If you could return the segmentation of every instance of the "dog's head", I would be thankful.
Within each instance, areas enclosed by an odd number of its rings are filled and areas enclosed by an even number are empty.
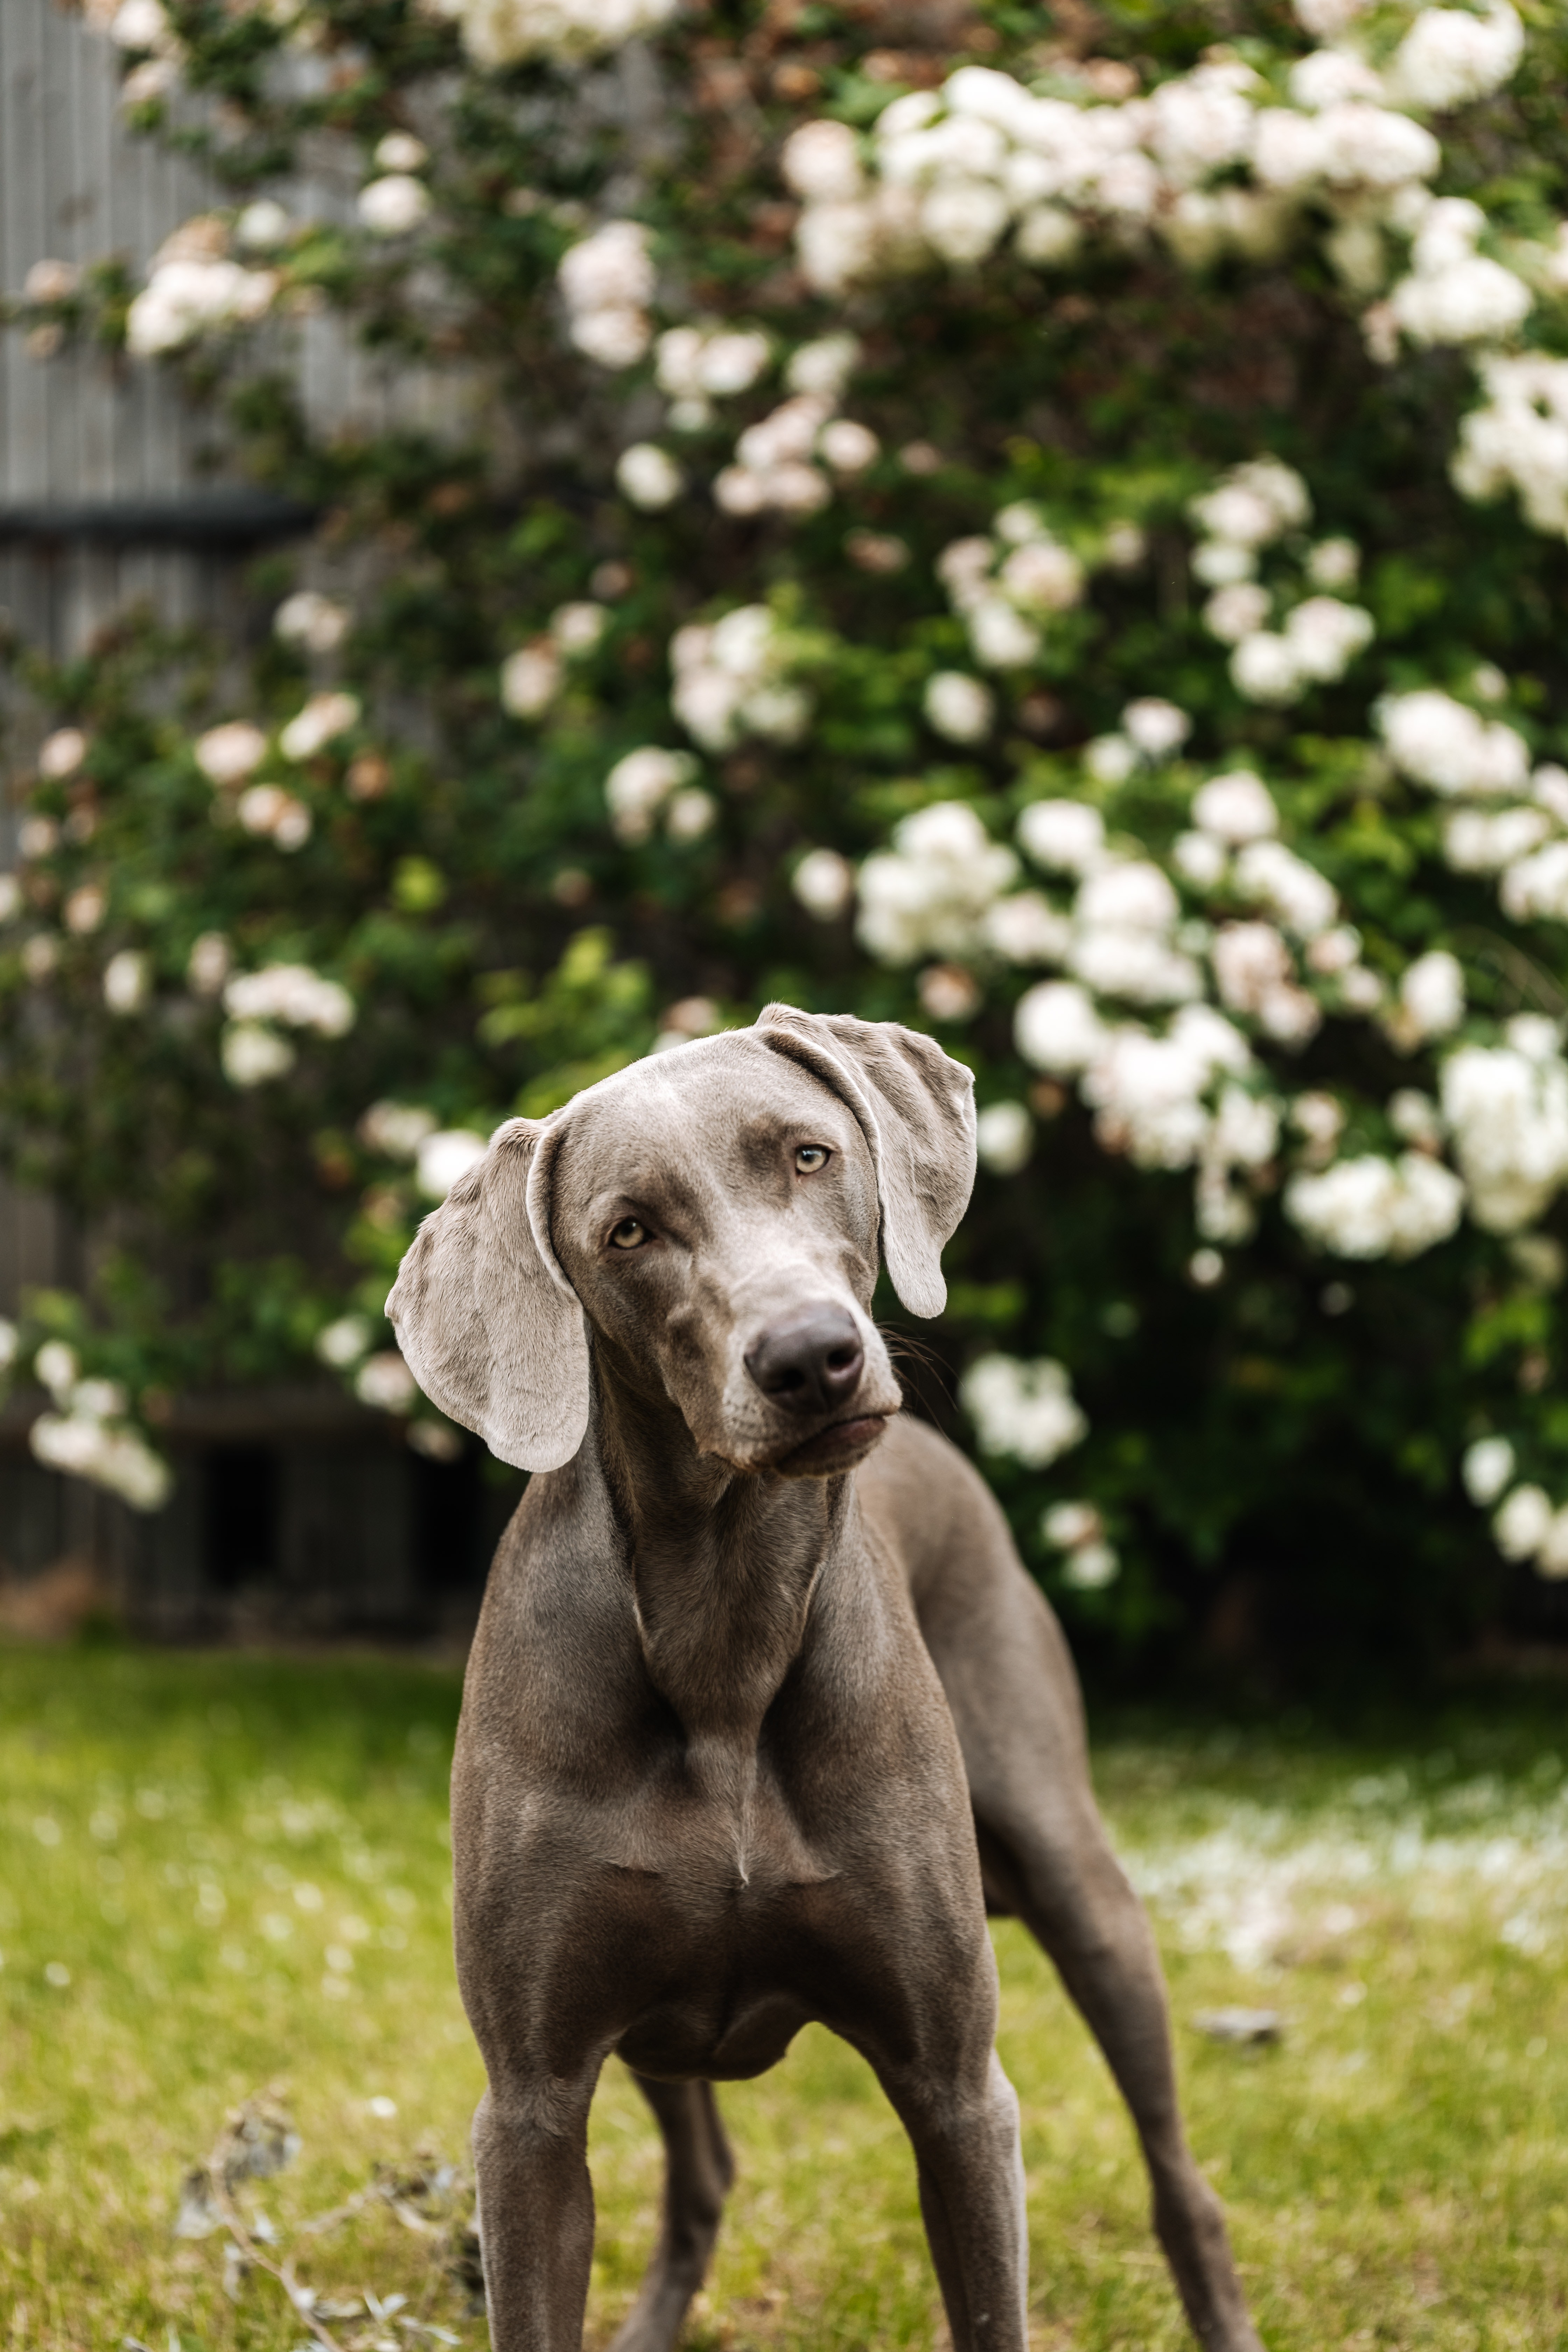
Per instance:
[[[865,1456],[900,1394],[869,1311],[880,1251],[903,1305],[929,1318],[946,1303],[939,1256],[970,1198],[975,1161],[972,1076],[928,1039],[895,1024],[809,1014],[775,1003],[751,1028],[680,1046],[602,1081],[543,1121],[511,1120],[419,1231],[387,1304],[404,1354],[426,1394],[506,1460],[529,1470],[561,1466],[580,1446],[590,1413],[589,1328],[636,1391],[676,1404],[700,1449],[744,1470],[830,1475]]]

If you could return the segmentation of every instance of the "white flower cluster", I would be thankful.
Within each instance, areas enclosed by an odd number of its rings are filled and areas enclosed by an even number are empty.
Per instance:
[[[1510,79],[1523,55],[1523,26],[1508,0],[1494,0],[1484,16],[1442,6],[1423,6],[1394,58],[1387,79],[1397,102],[1426,111],[1445,113],[1492,94]]]
[[[698,839],[710,828],[718,809],[712,796],[693,782],[699,765],[689,752],[646,745],[625,754],[607,773],[604,789],[613,828],[620,841],[632,846],[647,839],[661,812],[668,836],[679,843]]]
[[[1429,688],[1383,698],[1373,714],[1392,760],[1407,777],[1444,798],[1460,803],[1443,825],[1445,860],[1454,871],[1497,874],[1502,908],[1514,921],[1568,920],[1568,770],[1549,762],[1531,772],[1529,748],[1521,733],[1501,719],[1488,719],[1439,689]],[[1510,805],[1464,806],[1471,799],[1492,804],[1507,796]]]
[[[959,268],[981,263],[1012,232],[1014,249],[1026,263],[1047,268],[1070,261],[1088,233],[1127,244],[1152,229],[1188,267],[1205,267],[1228,251],[1262,258],[1278,252],[1303,221],[1326,214],[1331,254],[1346,275],[1382,276],[1364,257],[1385,217],[1395,225],[1440,165],[1442,151],[1429,131],[1385,99],[1379,77],[1355,52],[1331,47],[1298,62],[1290,79],[1290,106],[1271,104],[1265,81],[1238,58],[1214,58],[1142,97],[1083,104],[1034,94],[1009,75],[981,67],[961,67],[937,92],[917,92],[892,101],[875,122],[868,158],[847,125],[817,121],[795,132],[783,152],[784,176],[805,203],[796,237],[804,274],[825,293],[939,259]],[[1513,68],[1499,47],[1491,67],[1503,79]]]
[[[569,248],[559,262],[557,275],[574,345],[599,365],[617,372],[643,358],[652,340],[652,324],[647,313],[656,285],[647,228],[628,220],[613,220]]]
[[[993,908],[1019,872],[1015,853],[991,840],[975,812],[963,803],[935,803],[900,821],[889,849],[868,857],[860,868],[858,936],[868,951],[889,964],[907,964],[927,955],[961,956],[972,954],[982,945]]]
[[[1568,538],[1568,362],[1534,352],[1516,357],[1489,356],[1479,370],[1487,402],[1462,419],[1458,447],[1450,470],[1456,486],[1466,498],[1480,502],[1514,489],[1529,522],[1542,533]]]
[[[434,12],[458,22],[468,54],[481,67],[497,70],[536,58],[569,62],[609,51],[658,28],[673,16],[679,0],[434,0]]]
[[[1053,1504],[1044,1512],[1040,1528],[1047,1542],[1066,1554],[1062,1578],[1071,1588],[1080,1591],[1100,1591],[1113,1582],[1120,1572],[1120,1558],[1106,1539],[1101,1514],[1088,1501],[1077,1500]]]
[[[355,1132],[367,1150],[395,1160],[412,1163],[425,1140],[437,1130],[437,1119],[426,1108],[384,1099],[373,1104],[359,1118]]]
[[[353,1000],[343,988],[305,966],[279,964],[231,979],[223,989],[223,1003],[229,1018],[219,1043],[223,1073],[234,1086],[246,1089],[282,1075],[294,1066],[296,1047],[271,1024],[310,1030],[324,1037],[338,1038],[352,1029],[357,1013]]]
[[[164,1506],[174,1487],[171,1469],[128,1422],[129,1398],[121,1382],[100,1378],[81,1378],[75,1350],[67,1343],[58,1339],[46,1342],[37,1351],[34,1368],[38,1381],[50,1393],[56,1410],[40,1414],[29,1431],[29,1447],[36,1459],[47,1467],[87,1479],[111,1491],[137,1510],[154,1511]]]
[[[1265,457],[1237,465],[1211,490],[1193,501],[1189,512],[1204,535],[1193,556],[1193,570],[1213,591],[1204,609],[1204,622],[1213,635],[1232,646],[1229,672],[1239,691],[1249,700],[1278,706],[1294,702],[1314,683],[1336,681],[1375,634],[1371,614],[1326,593],[1310,593],[1287,605],[1280,628],[1268,627],[1276,600],[1257,578],[1261,551],[1310,520],[1311,499],[1300,477],[1276,458]],[[1359,552],[1349,540],[1322,541],[1307,555],[1308,580],[1320,591],[1352,584],[1359,568]]]
[[[1394,323],[1412,341],[1422,346],[1471,344],[1512,335],[1530,310],[1534,300],[1530,288],[1516,273],[1475,250],[1489,223],[1480,207],[1466,198],[1434,199],[1422,213],[1413,239],[1410,272],[1392,289],[1387,308]]]
[[[355,726],[363,714],[359,698],[342,689],[313,694],[293,719],[287,723],[279,734],[279,747],[285,759],[300,763],[316,757],[331,742]]]
[[[1027,502],[1016,502],[996,515],[993,534],[971,536],[950,544],[938,560],[937,571],[955,611],[963,618],[975,660],[983,667],[1004,669],[1024,667],[1037,658],[1043,646],[1040,622],[1081,602],[1087,572],[1080,559],[1054,535],[1041,509]]]
[[[1080,1442],[1087,1433],[1089,1423],[1072,1395],[1068,1373],[1061,1364],[1048,1358],[1026,1362],[994,1352],[980,1358],[966,1370],[960,1383],[960,1399],[975,1427],[983,1452],[1008,1455],[1031,1468],[1044,1468]]]
[[[1394,1160],[1371,1154],[1342,1160],[1321,1173],[1299,1173],[1286,1189],[1286,1212],[1311,1242],[1341,1256],[1354,1259],[1412,1257],[1447,1238],[1458,1228],[1465,1204],[1465,1186],[1455,1173],[1429,1156],[1412,1151]]]
[[[748,734],[787,744],[800,740],[810,720],[812,705],[806,690],[789,677],[792,656],[789,640],[766,605],[753,604],[733,609],[715,624],[691,624],[679,630],[671,642],[672,709],[689,733],[708,751],[725,751]]]
[[[276,270],[250,268],[228,257],[228,226],[217,215],[199,215],[184,223],[153,256],[146,284],[131,302],[126,320],[126,347],[136,357],[150,357],[184,348],[205,334],[257,320],[269,309],[281,282]]]
[[[770,509],[787,513],[808,513],[819,509],[832,496],[835,480],[853,479],[876,460],[881,445],[866,425],[834,414],[834,401],[826,393],[797,393],[739,436],[733,463],[721,470],[713,484],[714,499],[726,513],[748,517]]]
[[[610,622],[609,609],[601,604],[583,599],[562,605],[552,615],[546,631],[509,656],[500,670],[500,698],[503,707],[514,716],[530,720],[539,718],[555,701],[565,681],[567,666],[572,659],[584,657],[597,647]]]
[[[355,203],[360,219],[374,234],[386,238],[407,236],[425,220],[432,207],[430,191],[416,175],[429,159],[424,143],[407,131],[392,131],[378,142],[374,157],[379,173],[361,188]]]
[[[1442,1109],[1468,1192],[1470,1212],[1476,1222],[1493,1233],[1515,1233],[1538,1218],[1568,1177],[1568,1064],[1563,1059],[1558,1024],[1541,1015],[1520,1015],[1507,1024],[1502,1046],[1461,1045],[1445,1061],[1440,1082]]]
[[[1492,1435],[1474,1441],[1463,1457],[1462,1475],[1469,1498],[1483,1509],[1503,1498],[1492,1519],[1493,1534],[1500,1551],[1509,1559],[1531,1561],[1540,1575],[1550,1580],[1568,1580],[1568,1506],[1554,1507],[1542,1487],[1532,1484],[1512,1485],[1517,1465],[1514,1447],[1505,1436]]]
[[[714,399],[732,396],[749,390],[769,365],[773,354],[770,341],[761,331],[713,325],[682,325],[659,335],[656,348],[656,381],[672,401],[669,422],[679,431],[698,431],[712,422]]]

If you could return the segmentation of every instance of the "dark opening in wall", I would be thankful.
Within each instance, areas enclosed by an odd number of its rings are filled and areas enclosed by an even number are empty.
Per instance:
[[[237,1445],[216,1448],[207,1454],[203,1467],[203,1566],[206,1584],[216,1591],[230,1591],[274,1573],[279,1566],[279,1462],[276,1452],[265,1446]]]

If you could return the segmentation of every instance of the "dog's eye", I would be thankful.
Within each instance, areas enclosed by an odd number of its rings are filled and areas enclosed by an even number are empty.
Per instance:
[[[804,1173],[816,1172],[826,1166],[831,1155],[828,1148],[818,1145],[806,1145],[797,1149],[795,1157],[795,1162],[797,1171]]]
[[[611,1245],[621,1250],[632,1250],[637,1248],[648,1238],[647,1230],[641,1222],[634,1217],[627,1217],[619,1222],[612,1230],[609,1236]]]

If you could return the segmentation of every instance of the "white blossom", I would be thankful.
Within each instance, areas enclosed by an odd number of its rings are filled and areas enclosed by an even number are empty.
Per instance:
[[[40,746],[37,757],[37,765],[40,775],[52,781],[63,780],[79,769],[89,749],[89,740],[82,730],[74,727],[54,730]]]
[[[1195,1164],[1210,1137],[1211,1118],[1204,1098],[1220,1074],[1246,1075],[1253,1065],[1245,1041],[1232,1024],[1206,1005],[1190,1003],[1178,1012],[1163,1038],[1131,1024],[1110,1031],[1081,1082],[1084,1097],[1096,1111],[1096,1133],[1106,1150],[1125,1150],[1140,1167],[1176,1170]]]
[[[457,18],[466,48],[478,65],[501,69],[539,55],[570,62],[623,46],[637,36],[655,29],[672,16],[679,0],[440,0],[440,13]]]
[[[213,784],[222,787],[240,782],[265,757],[268,740],[260,729],[247,721],[228,721],[204,732],[192,748],[196,763]]]
[[[334,1370],[344,1370],[363,1358],[368,1351],[372,1334],[369,1323],[363,1316],[349,1315],[335,1319],[319,1332],[314,1342],[314,1352],[320,1360]]]
[[[1335,921],[1340,908],[1337,894],[1318,870],[1278,841],[1256,838],[1241,849],[1236,860],[1235,877],[1238,893],[1263,904],[1285,928],[1306,940],[1325,930]]]
[[[422,1106],[408,1105],[384,1099],[371,1106],[361,1117],[355,1131],[367,1150],[401,1160],[412,1163],[421,1144],[435,1131],[437,1124],[435,1115]]]
[[[186,223],[163,243],[151,261],[147,283],[132,300],[126,316],[126,346],[133,356],[149,357],[183,348],[204,334],[258,320],[271,305],[280,283],[277,271],[250,268],[226,257],[228,230],[215,215],[200,215]]]
[[[1453,1172],[1423,1153],[1406,1153],[1394,1162],[1373,1154],[1338,1161],[1320,1174],[1299,1173],[1286,1187],[1285,1211],[1310,1240],[1341,1256],[1355,1259],[1414,1257],[1449,1236],[1458,1228],[1464,1204],[1464,1187]]]
[[[1227,772],[1206,782],[1194,796],[1192,807],[1193,819],[1201,831],[1233,847],[1275,835],[1279,829],[1278,811],[1269,792],[1254,772],[1246,769]]]
[[[361,1366],[354,1380],[354,1392],[359,1401],[377,1410],[396,1414],[411,1412],[417,1395],[416,1382],[402,1355],[395,1350],[384,1350],[370,1356]]]
[[[535,719],[550,707],[562,688],[564,673],[560,652],[552,641],[545,637],[516,650],[502,665],[500,677],[501,704],[513,716],[526,719]]]
[[[858,339],[848,332],[838,331],[799,345],[789,359],[784,374],[790,390],[837,402],[863,352]]]
[[[1230,675],[1239,692],[1249,700],[1268,704],[1287,704],[1298,698],[1305,683],[1305,675],[1296,647],[1280,633],[1258,630],[1242,638],[1234,647],[1229,665]]]
[[[227,939],[221,933],[210,931],[199,935],[191,946],[186,965],[186,977],[193,992],[201,997],[216,997],[220,993],[232,968],[232,951]]]
[[[1488,499],[1510,488],[1517,492],[1527,519],[1537,530],[1568,537],[1568,362],[1540,352],[1515,357],[1489,356],[1479,369],[1488,403],[1461,420],[1458,447],[1451,466],[1452,478],[1463,495],[1473,499]]]
[[[686,484],[680,468],[664,449],[656,444],[645,442],[631,445],[621,453],[616,470],[616,485],[632,504],[646,511],[660,511],[679,499]]]
[[[289,853],[300,848],[311,835],[313,821],[309,808],[300,800],[276,784],[253,785],[239,796],[235,811],[242,828],[254,835],[270,837],[276,845]]]
[[[976,1147],[981,1164],[995,1174],[1005,1176],[1018,1172],[1026,1163],[1033,1147],[1034,1126],[1025,1104],[1016,1101],[1000,1101],[984,1107],[976,1117]]]
[[[110,1012],[121,1016],[134,1015],[145,1008],[152,991],[152,971],[149,958],[134,950],[122,950],[110,959],[104,971],[102,987],[104,1003]]]
[[[676,716],[698,741],[710,751],[725,751],[747,734],[787,743],[798,740],[809,722],[812,703],[805,689],[789,678],[790,643],[765,605],[754,604],[734,608],[715,624],[691,624],[678,632],[669,647],[674,681],[670,702]]]
[[[1016,826],[1017,839],[1030,857],[1047,871],[1084,875],[1100,863],[1104,852],[1104,823],[1098,810],[1083,803],[1060,798],[1030,803],[1020,813]]]
[[[408,234],[428,215],[432,200],[425,183],[406,173],[390,173],[370,182],[360,190],[355,204],[361,221],[375,235],[391,238]]]
[[[281,641],[321,656],[331,652],[340,644],[347,629],[351,616],[347,608],[315,589],[295,591],[278,609],[273,617],[273,632]]]
[[[67,1413],[44,1413],[34,1422],[27,1438],[33,1456],[47,1467],[86,1478],[113,1492],[132,1507],[146,1512],[161,1509],[172,1495],[174,1480],[169,1465],[151,1449],[136,1431],[74,1409]]]
[[[1423,1040],[1447,1034],[1458,1026],[1465,1014],[1464,974],[1458,959],[1446,950],[1433,950],[1413,962],[1402,977],[1399,987],[1400,1004],[1416,1037]]]
[[[473,1129],[438,1129],[426,1136],[417,1146],[416,1156],[416,1182],[420,1192],[431,1200],[442,1200],[468,1171],[481,1160],[488,1149],[488,1139]]]
[[[289,1041],[258,1022],[241,1021],[226,1024],[220,1038],[220,1058],[225,1076],[237,1087],[248,1088],[286,1073],[297,1060],[296,1049]]]
[[[646,309],[654,295],[655,277],[647,230],[641,224],[614,219],[569,248],[558,265],[557,274],[574,344],[599,364],[622,370],[642,357],[653,337]]]
[[[329,1039],[343,1036],[353,1026],[357,1010],[346,989],[302,964],[277,964],[230,980],[224,988],[224,1009],[237,1022],[279,1021],[289,1026],[311,1030]]]
[[[892,849],[867,859],[860,869],[858,937],[872,954],[890,964],[908,963],[923,955],[963,956],[980,945],[984,917],[1017,875],[1017,861],[1012,851],[992,841],[973,811],[965,803],[937,803],[902,820],[894,831]]]
[[[1519,922],[1541,919],[1568,920],[1568,840],[1553,840],[1510,866],[1502,877],[1500,896],[1504,911]],[[1535,813],[1523,810],[1508,814],[1521,818]]]
[[[358,698],[350,692],[337,690],[311,696],[297,715],[283,728],[279,736],[279,747],[287,760],[302,762],[316,756],[331,742],[357,724],[363,709]]]
[[[1127,704],[1121,718],[1121,730],[1142,755],[1153,762],[1163,760],[1177,752],[1192,730],[1191,717],[1173,702],[1150,696]]]
[[[1076,1076],[1089,1065],[1100,1052],[1106,1034],[1088,992],[1073,982],[1042,982],[1026,992],[1016,1009],[1014,1034],[1020,1054],[1035,1066],[1057,1076]]]
[[[689,752],[645,745],[624,755],[607,773],[604,789],[614,831],[622,842],[636,845],[649,837],[656,816],[678,791],[689,784],[698,772],[697,762]]]
[[[854,199],[861,191],[863,177],[855,133],[845,124],[820,120],[800,127],[786,140],[781,157],[781,168],[788,186],[810,203],[843,203]]]
[[[981,681],[963,673],[945,671],[934,673],[927,683],[921,701],[926,719],[936,732],[957,743],[973,743],[983,740],[990,732],[994,720],[994,704],[990,691]]]
[[[1524,793],[1529,779],[1529,752],[1522,738],[1503,721],[1485,719],[1439,689],[1422,688],[1383,698],[1374,708],[1373,717],[1394,761],[1409,777],[1443,795]]]
[[[1466,1451],[1461,1466],[1463,1482],[1470,1500],[1483,1508],[1497,1500],[1512,1478],[1516,1465],[1513,1447],[1506,1437],[1495,1435],[1475,1440]]]
[[[1447,1057],[1440,1076],[1440,1100],[1476,1222],[1493,1233],[1513,1233],[1537,1220],[1568,1174],[1568,1068],[1556,1052],[1554,1031],[1540,1039],[1510,1027],[1512,1042],[1500,1047],[1463,1046]]]
[[[807,910],[820,920],[834,920],[845,911],[855,895],[855,871],[850,863],[838,853],[826,847],[809,850],[795,869],[792,878],[793,894]]]
[[[1544,841],[1552,829],[1551,816],[1541,807],[1521,806],[1494,811],[1467,808],[1457,809],[1445,819],[1442,839],[1445,860],[1456,872],[1495,873],[1525,858]],[[1526,904],[1533,894],[1532,882],[1522,886]]]
[[[1271,597],[1260,584],[1252,581],[1239,581],[1216,588],[1203,608],[1203,619],[1211,635],[1231,646],[1262,631],[1271,610]]]
[[[1066,1369],[1050,1358],[1027,1362],[994,1352],[973,1361],[960,1381],[960,1398],[975,1428],[984,1453],[1008,1455],[1033,1469],[1044,1468],[1079,1443],[1088,1433],[1088,1421],[1074,1400]]]
[[[1284,635],[1302,676],[1321,682],[1339,679],[1353,658],[1372,639],[1375,630],[1371,613],[1330,596],[1321,594],[1307,599],[1292,610],[1286,619]]]
[[[1389,84],[1398,102],[1433,112],[1447,112],[1493,93],[1511,79],[1523,52],[1523,26],[1508,0],[1494,0],[1484,16],[1446,7],[1423,6],[1396,51],[1389,69]]]
[[[1539,1486],[1526,1485],[1514,1488],[1493,1518],[1492,1530],[1497,1545],[1506,1559],[1521,1559],[1533,1556],[1544,1546],[1552,1530],[1554,1514],[1549,1498]]]
[[[1177,836],[1172,846],[1172,860],[1175,868],[1193,887],[1205,892],[1217,887],[1229,868],[1226,845],[1213,834],[1198,831],[1186,831]]]

